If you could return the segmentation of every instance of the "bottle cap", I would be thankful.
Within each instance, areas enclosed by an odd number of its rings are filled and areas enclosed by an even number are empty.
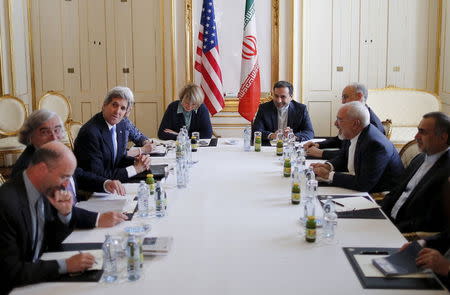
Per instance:
[[[153,178],[153,174],[147,174],[146,177],[149,178]]]

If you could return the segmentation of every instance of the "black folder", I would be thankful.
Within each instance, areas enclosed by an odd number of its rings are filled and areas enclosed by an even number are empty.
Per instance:
[[[211,138],[209,144],[207,145],[203,145],[199,144],[199,147],[216,147],[218,143],[218,138]],[[200,142],[202,141],[201,139]]]
[[[152,165],[150,166],[150,170],[142,172],[130,178],[129,178],[128,182],[131,183],[137,183],[141,181],[142,180],[146,180],[147,174],[153,174],[154,179],[156,180],[160,180],[165,177],[165,168],[169,165],[165,164],[162,164],[158,165]]]
[[[98,282],[101,278],[104,270],[89,270],[83,272],[77,273],[65,274],[60,276],[51,282]],[[65,243],[56,251],[79,251],[94,250],[101,249],[103,244],[101,243]]]
[[[373,208],[369,209],[357,210],[341,212],[336,212],[338,218],[363,219],[386,219],[386,218],[379,208]],[[330,195],[335,199],[351,197],[355,196],[343,195]],[[326,199],[328,195],[319,195],[318,198],[320,200],[324,200]],[[372,201],[369,196],[363,196],[368,200]],[[323,206],[323,202],[320,202],[322,206]]]
[[[408,289],[431,290],[443,290],[443,288],[439,281],[435,278],[408,278],[386,277],[366,277],[356,260],[355,255],[363,253],[378,253],[383,252],[389,255],[398,251],[400,249],[396,248],[352,247],[343,247],[344,252],[360,282],[363,288],[368,289]]]

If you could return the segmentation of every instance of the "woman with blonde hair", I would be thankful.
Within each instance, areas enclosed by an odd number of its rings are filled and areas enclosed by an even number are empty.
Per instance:
[[[198,86],[194,84],[188,84],[180,91],[179,100],[172,102],[168,107],[161,122],[158,133],[158,137],[163,140],[175,140],[182,126],[186,126],[190,137],[193,132],[200,132],[200,138],[211,138],[212,134],[212,129],[209,112],[204,104],[203,105],[204,95],[203,90]]]

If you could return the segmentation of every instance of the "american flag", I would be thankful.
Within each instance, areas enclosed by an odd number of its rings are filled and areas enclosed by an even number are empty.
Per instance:
[[[213,115],[221,111],[224,106],[223,87],[218,44],[217,31],[215,19],[213,0],[204,0],[202,10],[197,46],[195,62],[196,77],[196,81],[201,87],[205,94],[205,104],[209,110],[212,116]]]

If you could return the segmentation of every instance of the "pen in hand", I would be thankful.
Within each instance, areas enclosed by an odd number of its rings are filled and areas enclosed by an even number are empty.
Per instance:
[[[98,265],[96,264],[98,264],[94,256],[94,264]],[[80,249],[79,252],[78,250],[79,254],[83,254],[83,253]]]

